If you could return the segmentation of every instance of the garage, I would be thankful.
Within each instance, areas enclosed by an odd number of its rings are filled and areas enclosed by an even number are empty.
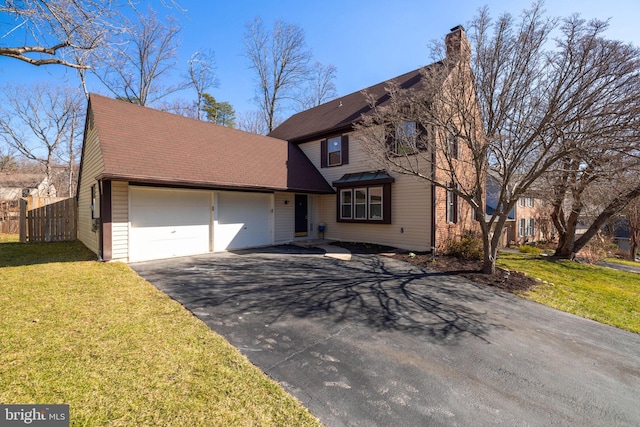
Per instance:
[[[216,207],[214,237],[214,250],[217,251],[238,249],[270,245],[272,241],[271,236],[271,226],[272,194],[244,192],[217,192],[216,197]]]
[[[211,231],[211,207],[212,193],[208,191],[173,189],[129,186],[129,195],[130,244],[129,249],[129,261],[140,261],[206,253],[210,251]]]

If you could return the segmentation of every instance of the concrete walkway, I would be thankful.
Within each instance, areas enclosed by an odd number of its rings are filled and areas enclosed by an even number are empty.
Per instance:
[[[457,277],[429,271],[390,258],[355,254],[349,262],[324,256],[323,250],[286,246],[131,264],[139,274],[178,301],[244,353],[255,364],[297,398],[327,426],[425,426],[430,425],[517,426],[640,426],[640,335],[577,317]]]

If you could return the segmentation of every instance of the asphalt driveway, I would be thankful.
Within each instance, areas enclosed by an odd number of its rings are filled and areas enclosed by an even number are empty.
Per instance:
[[[526,425],[588,425],[601,426],[640,425],[640,336],[565,313],[458,278],[424,270],[393,259],[357,254],[348,262],[327,258],[319,251],[286,246],[253,251],[218,254],[132,264],[135,271],[183,305],[244,353],[249,359],[296,397],[327,426]]]

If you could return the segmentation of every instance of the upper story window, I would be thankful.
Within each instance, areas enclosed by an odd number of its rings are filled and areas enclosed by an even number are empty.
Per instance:
[[[342,135],[340,136],[332,137],[321,141],[321,167],[331,167],[349,164],[348,153],[348,135]]]
[[[452,159],[457,159],[459,154],[459,141],[457,136],[451,133],[449,133],[447,137],[447,155]]]
[[[396,127],[394,153],[398,155],[414,154],[417,150],[417,139],[418,135],[416,121],[405,121]]]
[[[342,164],[342,154],[341,141],[341,137],[336,137],[328,139],[327,144],[327,150],[328,166],[334,166]]]

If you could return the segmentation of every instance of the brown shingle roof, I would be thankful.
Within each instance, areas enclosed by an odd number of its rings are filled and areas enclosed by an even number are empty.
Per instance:
[[[354,123],[360,119],[362,114],[366,114],[371,108],[362,92],[365,90],[375,96],[377,100],[376,105],[383,105],[388,99],[388,93],[386,89],[389,81],[385,81],[357,92],[352,93],[308,110],[299,113],[292,116],[271,132],[269,136],[286,140],[296,143],[308,141],[325,135],[332,132],[339,132],[351,130]],[[418,87],[422,79],[421,68],[409,72],[389,80],[396,80],[402,88]],[[428,67],[442,66],[442,63],[435,63]]]
[[[121,179],[133,182],[215,188],[296,191],[319,193],[333,192],[333,190],[298,147],[279,139],[254,134],[176,115],[92,94],[89,105],[97,131],[105,168],[100,178],[109,179]]]

